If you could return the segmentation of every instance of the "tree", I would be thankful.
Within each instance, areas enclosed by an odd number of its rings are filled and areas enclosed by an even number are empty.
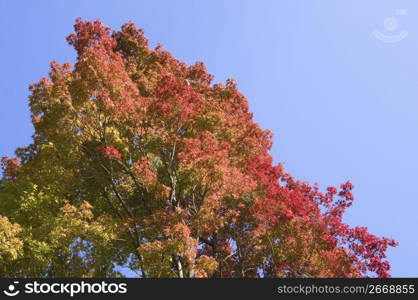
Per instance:
[[[77,60],[74,66],[52,62],[49,76],[30,86],[30,107],[35,131],[32,144],[16,150],[16,158],[2,158],[3,176],[0,182],[0,276],[55,277],[89,276],[96,277],[124,276],[118,271],[122,265],[145,277],[353,277],[371,276],[388,277],[390,265],[385,259],[386,248],[397,245],[393,240],[374,236],[362,227],[351,228],[342,222],[343,213],[353,200],[351,182],[343,183],[339,190],[331,187],[322,193],[317,186],[295,180],[280,165],[275,166],[269,153],[273,134],[260,128],[252,119],[247,100],[237,89],[235,81],[230,79],[224,84],[213,84],[203,62],[188,66],[158,46],[151,50],[143,32],[132,23],[124,24],[120,31],[112,31],[99,22],[82,21],[77,19],[74,32],[66,40],[77,50]]]

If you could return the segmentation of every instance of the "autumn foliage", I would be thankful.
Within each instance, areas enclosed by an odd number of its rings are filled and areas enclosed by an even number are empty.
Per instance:
[[[352,184],[347,182],[336,188],[330,187],[323,192],[315,185],[297,181],[280,166],[273,165],[269,152],[273,134],[254,123],[246,98],[238,91],[235,81],[231,79],[224,84],[211,84],[212,77],[201,62],[189,66],[178,60],[160,46],[151,50],[143,32],[132,23],[127,23],[118,31],[112,31],[98,21],[92,22],[76,20],[75,32],[66,39],[77,51],[77,60],[74,66],[52,62],[49,76],[30,86],[30,107],[35,131],[32,144],[16,150],[16,158],[2,158],[3,176],[0,182],[0,276],[57,277],[103,277],[122,276],[124,267],[136,272],[139,277],[359,277],[368,276],[389,277],[390,264],[384,259],[387,247],[397,245],[393,240],[374,236],[362,227],[351,228],[342,221],[343,214],[353,201]]]

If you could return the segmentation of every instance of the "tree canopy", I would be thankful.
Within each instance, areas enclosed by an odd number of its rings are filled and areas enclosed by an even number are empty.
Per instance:
[[[52,62],[49,76],[30,86],[30,111],[35,131],[31,145],[16,150],[16,158],[2,158],[3,177],[0,181],[0,277],[123,277],[122,267],[129,268],[141,277],[358,277],[369,276],[388,277],[390,266],[385,257],[386,248],[397,245],[395,241],[370,234],[365,227],[350,227],[342,221],[343,213],[353,202],[352,183],[346,182],[338,188],[330,187],[321,192],[318,186],[296,180],[279,165],[274,165],[269,151],[272,144],[272,134],[254,122],[245,97],[238,91],[236,82],[231,78],[224,84],[214,84],[203,63],[188,66],[160,46],[151,50],[143,31],[130,22],[123,25],[120,31],[112,31],[99,21],[82,21],[77,19],[74,33],[66,38],[78,53],[75,65]]]

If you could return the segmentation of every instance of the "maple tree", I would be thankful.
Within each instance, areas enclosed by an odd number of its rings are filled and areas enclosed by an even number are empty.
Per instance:
[[[235,81],[231,79],[224,84],[211,84],[212,77],[201,62],[189,66],[178,60],[160,46],[151,50],[143,32],[132,23],[125,23],[119,31],[112,31],[98,21],[82,21],[77,19],[74,32],[66,39],[77,51],[77,60],[74,66],[52,62],[49,76],[30,86],[30,107],[35,131],[32,144],[16,150],[16,158],[2,158],[3,177],[0,182],[0,276],[5,277],[122,277],[121,267],[126,267],[143,277],[358,277],[369,276],[388,277],[390,266],[385,259],[386,248],[397,245],[394,240],[376,237],[362,227],[351,228],[341,220],[345,210],[353,203],[352,185],[348,182],[321,192],[317,186],[296,180],[279,165],[274,165],[269,151],[272,143],[272,133],[260,128],[252,119],[247,100],[237,89]]]

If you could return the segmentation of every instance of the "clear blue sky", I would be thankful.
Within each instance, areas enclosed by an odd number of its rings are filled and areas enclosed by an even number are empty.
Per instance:
[[[275,132],[275,142],[272,153],[277,162],[285,162],[286,169],[301,179],[318,183],[323,187],[350,180],[354,183],[356,200],[345,219],[352,225],[366,225],[373,233],[395,238],[401,245],[388,253],[396,277],[418,276],[418,201],[416,193],[418,185],[418,2],[397,0],[317,1],[296,0],[266,1],[199,1],[32,1],[0,0],[0,155],[11,155],[15,148],[30,143],[33,129],[30,123],[28,108],[28,85],[47,75],[50,60],[74,62],[75,54],[72,48],[66,44],[65,37],[72,32],[75,18],[98,19],[117,30],[124,22],[131,20],[146,31],[152,46],[160,42],[177,57],[189,63],[203,60],[218,82],[230,77],[237,78],[240,90],[248,97],[257,122]],[[372,33],[376,28],[383,35],[396,38],[405,29],[409,35],[396,43],[386,43],[376,38]]]

